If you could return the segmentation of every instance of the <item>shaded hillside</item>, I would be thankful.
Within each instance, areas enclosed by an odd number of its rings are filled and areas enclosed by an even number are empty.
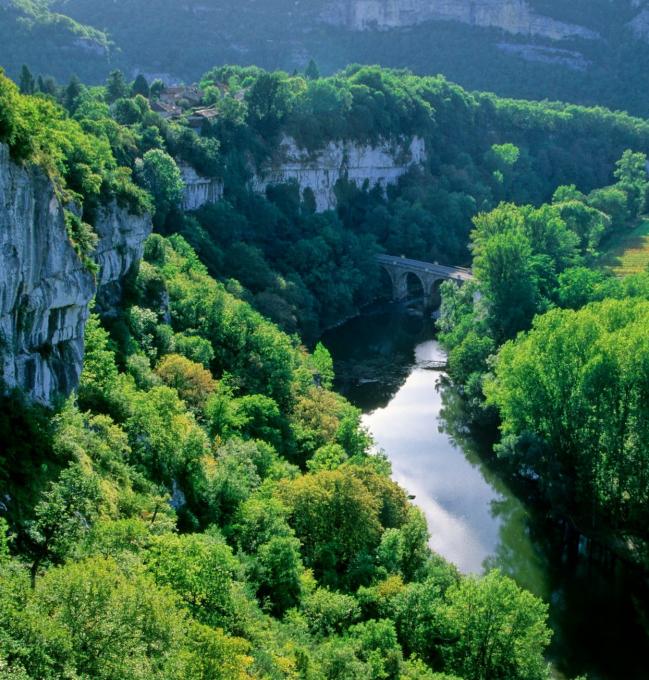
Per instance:
[[[114,47],[105,32],[80,23],[66,15],[55,11],[50,0],[1,0],[0,5],[0,62],[12,73],[17,72],[22,63],[31,64],[40,72],[60,78],[66,78],[73,72],[84,78],[96,78],[107,71]]]
[[[258,64],[270,69],[302,70],[312,56],[325,74],[353,62],[409,68],[422,75],[441,72],[469,89],[492,90],[502,95],[539,99],[557,99],[604,105],[642,115],[649,114],[649,95],[641,85],[649,59],[649,10],[639,0],[581,0],[568,4],[555,0],[483,0],[477,3],[455,0],[434,4],[420,0],[376,0],[360,3],[355,0],[338,0],[313,2],[205,0],[180,4],[168,0],[107,2],[92,0],[5,0],[0,5],[0,61],[14,77],[25,62],[34,70],[66,79],[73,73],[99,83],[114,65],[133,75],[139,72],[173,81],[192,81],[212,65],[222,63]]]

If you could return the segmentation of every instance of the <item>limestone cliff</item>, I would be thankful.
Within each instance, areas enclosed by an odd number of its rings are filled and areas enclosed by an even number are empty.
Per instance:
[[[219,180],[199,175],[194,168],[186,164],[179,164],[184,184],[183,207],[184,210],[195,210],[208,203],[213,203],[219,200],[223,194],[223,184]]]
[[[39,168],[18,166],[11,161],[7,147],[0,144],[0,364],[5,387],[21,387],[33,400],[49,404],[57,394],[67,395],[76,387],[83,364],[84,333],[90,303],[94,296],[114,297],[122,278],[141,257],[144,240],[151,230],[151,221],[146,217],[136,217],[113,205],[102,210],[95,227],[100,239],[95,256],[100,272],[95,276],[84,267],[67,237],[63,207],[56,196],[52,184]]]
[[[454,20],[474,26],[499,28],[509,33],[547,38],[554,40],[577,37],[594,40],[599,37],[597,33],[584,27],[564,22],[536,13],[525,0],[337,0],[328,5],[321,17],[325,22],[355,30],[386,29],[411,26],[433,20]]]
[[[425,158],[425,144],[423,139],[416,137],[408,143],[402,141],[390,142],[385,141],[373,146],[351,142],[333,141],[319,151],[312,153],[299,147],[292,138],[286,136],[280,146],[278,158],[253,177],[252,186],[254,190],[263,192],[268,185],[296,181],[303,193],[306,188],[313,190],[318,212],[335,207],[336,201],[334,189],[338,180],[344,177],[360,186],[367,181],[371,187],[378,185],[384,188],[394,183],[414,165],[422,162]]]

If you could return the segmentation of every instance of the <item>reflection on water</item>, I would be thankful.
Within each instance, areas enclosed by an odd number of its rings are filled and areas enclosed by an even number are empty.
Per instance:
[[[412,494],[426,515],[431,533],[431,547],[465,572],[481,573],[486,559],[491,560],[500,549],[505,515],[525,521],[524,509],[502,482],[494,484],[486,479],[476,456],[462,449],[441,426],[440,414],[445,406],[441,386],[442,374],[417,367],[421,362],[444,359],[444,355],[434,337],[434,325],[420,316],[402,313],[401,308],[394,307],[352,321],[326,335],[323,340],[334,356],[338,387],[365,412],[364,423],[371,432],[378,446],[386,452],[392,464],[394,478]],[[506,550],[512,554],[519,554],[519,550],[532,555],[533,549],[531,544]],[[519,543],[526,541],[525,532],[515,536]],[[533,584],[536,592],[544,591],[541,582]]]
[[[443,381],[442,374],[417,367],[418,362],[441,358],[432,322],[396,306],[379,308],[324,335],[323,341],[333,354],[338,389],[365,412],[364,421],[392,463],[394,478],[405,487],[426,514],[431,534],[431,547],[469,574],[496,567],[550,603],[550,623],[555,633],[549,655],[556,661],[556,678],[569,678],[588,671],[590,680],[640,680],[649,678],[643,653],[647,645],[647,633],[638,621],[637,606],[646,596],[646,583],[619,570],[606,570],[583,559],[577,564],[566,564],[561,538],[545,518],[534,517],[480,454],[480,443],[467,431],[461,401]]]
[[[530,514],[525,506],[514,494],[500,476],[486,464],[480,454],[480,444],[469,431],[465,424],[464,404],[455,391],[448,384],[442,392],[442,409],[438,412],[440,427],[449,441],[453,443],[455,450],[461,452],[467,461],[477,469],[484,481],[498,496],[491,501],[490,512],[493,519],[498,525],[498,539],[482,565],[485,570],[497,568],[514,578],[520,585],[546,600],[551,598],[551,589],[548,577],[548,561],[544,550],[540,549],[536,535],[532,534],[532,524]],[[488,443],[482,446],[484,455]]]
[[[456,448],[439,427],[438,416],[443,402],[439,389],[440,374],[423,369],[415,369],[387,407],[377,409],[364,417],[364,423],[372,433],[379,446],[387,452],[392,463],[394,478],[416,497],[416,502],[426,514],[431,534],[431,547],[454,563],[464,572],[482,572],[482,562],[495,551],[499,539],[499,519],[492,514],[492,504],[502,502],[502,496],[486,482],[481,474]],[[417,346],[417,360],[439,358],[439,347],[433,340]]]
[[[421,315],[408,311],[397,305],[382,305],[326,333],[322,339],[334,358],[336,374],[336,388],[366,413],[387,405],[408,376],[415,361],[415,346],[433,337],[434,327],[432,320],[424,320]]]

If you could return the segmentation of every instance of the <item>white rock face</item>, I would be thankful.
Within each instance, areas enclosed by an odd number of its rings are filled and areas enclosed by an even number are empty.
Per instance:
[[[125,210],[114,204],[110,206],[102,208],[94,227],[100,239],[93,257],[99,266],[96,284],[97,288],[96,298],[98,311],[103,315],[112,315],[121,300],[122,284],[126,277],[135,270],[143,254],[145,238],[153,231],[150,215],[137,216],[130,214]]]
[[[535,13],[525,0],[338,0],[330,5],[322,16],[323,21],[355,30],[386,29],[410,26],[433,20],[453,20],[476,26],[499,28],[514,34],[543,37],[555,40],[571,37],[598,39],[598,34],[584,27],[560,21]]]
[[[414,165],[423,162],[426,154],[424,140],[418,137],[413,138],[409,144],[404,142],[383,142],[375,147],[355,144],[351,142],[331,142],[323,149],[315,153],[298,147],[292,138],[286,137],[280,145],[280,160],[253,177],[252,184],[253,191],[264,192],[269,185],[296,181],[302,192],[309,187],[315,195],[316,207],[319,212],[336,207],[336,199],[334,189],[338,180],[344,177],[360,186],[367,180],[371,188],[378,185],[385,189],[389,185],[393,184]]]
[[[185,186],[183,201],[183,209],[187,211],[196,210],[206,204],[216,202],[223,196],[223,184],[219,180],[212,178],[204,177],[198,174],[193,167],[185,164],[179,164],[179,166]]]
[[[85,52],[91,54],[98,56],[105,56],[109,53],[107,47],[90,38],[76,38],[72,43],[73,46],[80,49]]]
[[[151,230],[151,219],[132,216],[114,206],[103,211],[96,226],[100,239],[96,257],[100,268],[97,279],[83,266],[67,238],[63,209],[48,178],[38,168],[18,166],[11,161],[7,147],[0,144],[0,365],[5,388],[21,387],[35,402],[50,403],[56,395],[68,395],[77,385],[83,362],[84,334],[90,303],[96,293],[100,298],[106,289],[118,283],[140,257],[144,240]]]

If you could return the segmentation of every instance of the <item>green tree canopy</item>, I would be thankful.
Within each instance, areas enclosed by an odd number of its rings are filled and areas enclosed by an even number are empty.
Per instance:
[[[579,513],[589,525],[596,525],[601,517],[611,526],[639,532],[645,519],[649,487],[646,483],[649,460],[645,443],[648,435],[644,407],[646,402],[645,365],[649,350],[647,330],[649,303],[639,298],[593,303],[578,311],[554,310],[536,319],[532,331],[501,348],[495,367],[495,376],[486,385],[487,400],[498,408],[502,419],[503,444],[501,453],[514,456],[523,465],[529,465],[539,476],[539,484],[554,501],[567,510]]]
[[[155,204],[155,220],[158,225],[162,225],[170,212],[177,207],[182,198],[184,185],[180,171],[172,157],[160,149],[153,149],[146,152],[136,168],[136,173],[142,184],[153,196]]]

